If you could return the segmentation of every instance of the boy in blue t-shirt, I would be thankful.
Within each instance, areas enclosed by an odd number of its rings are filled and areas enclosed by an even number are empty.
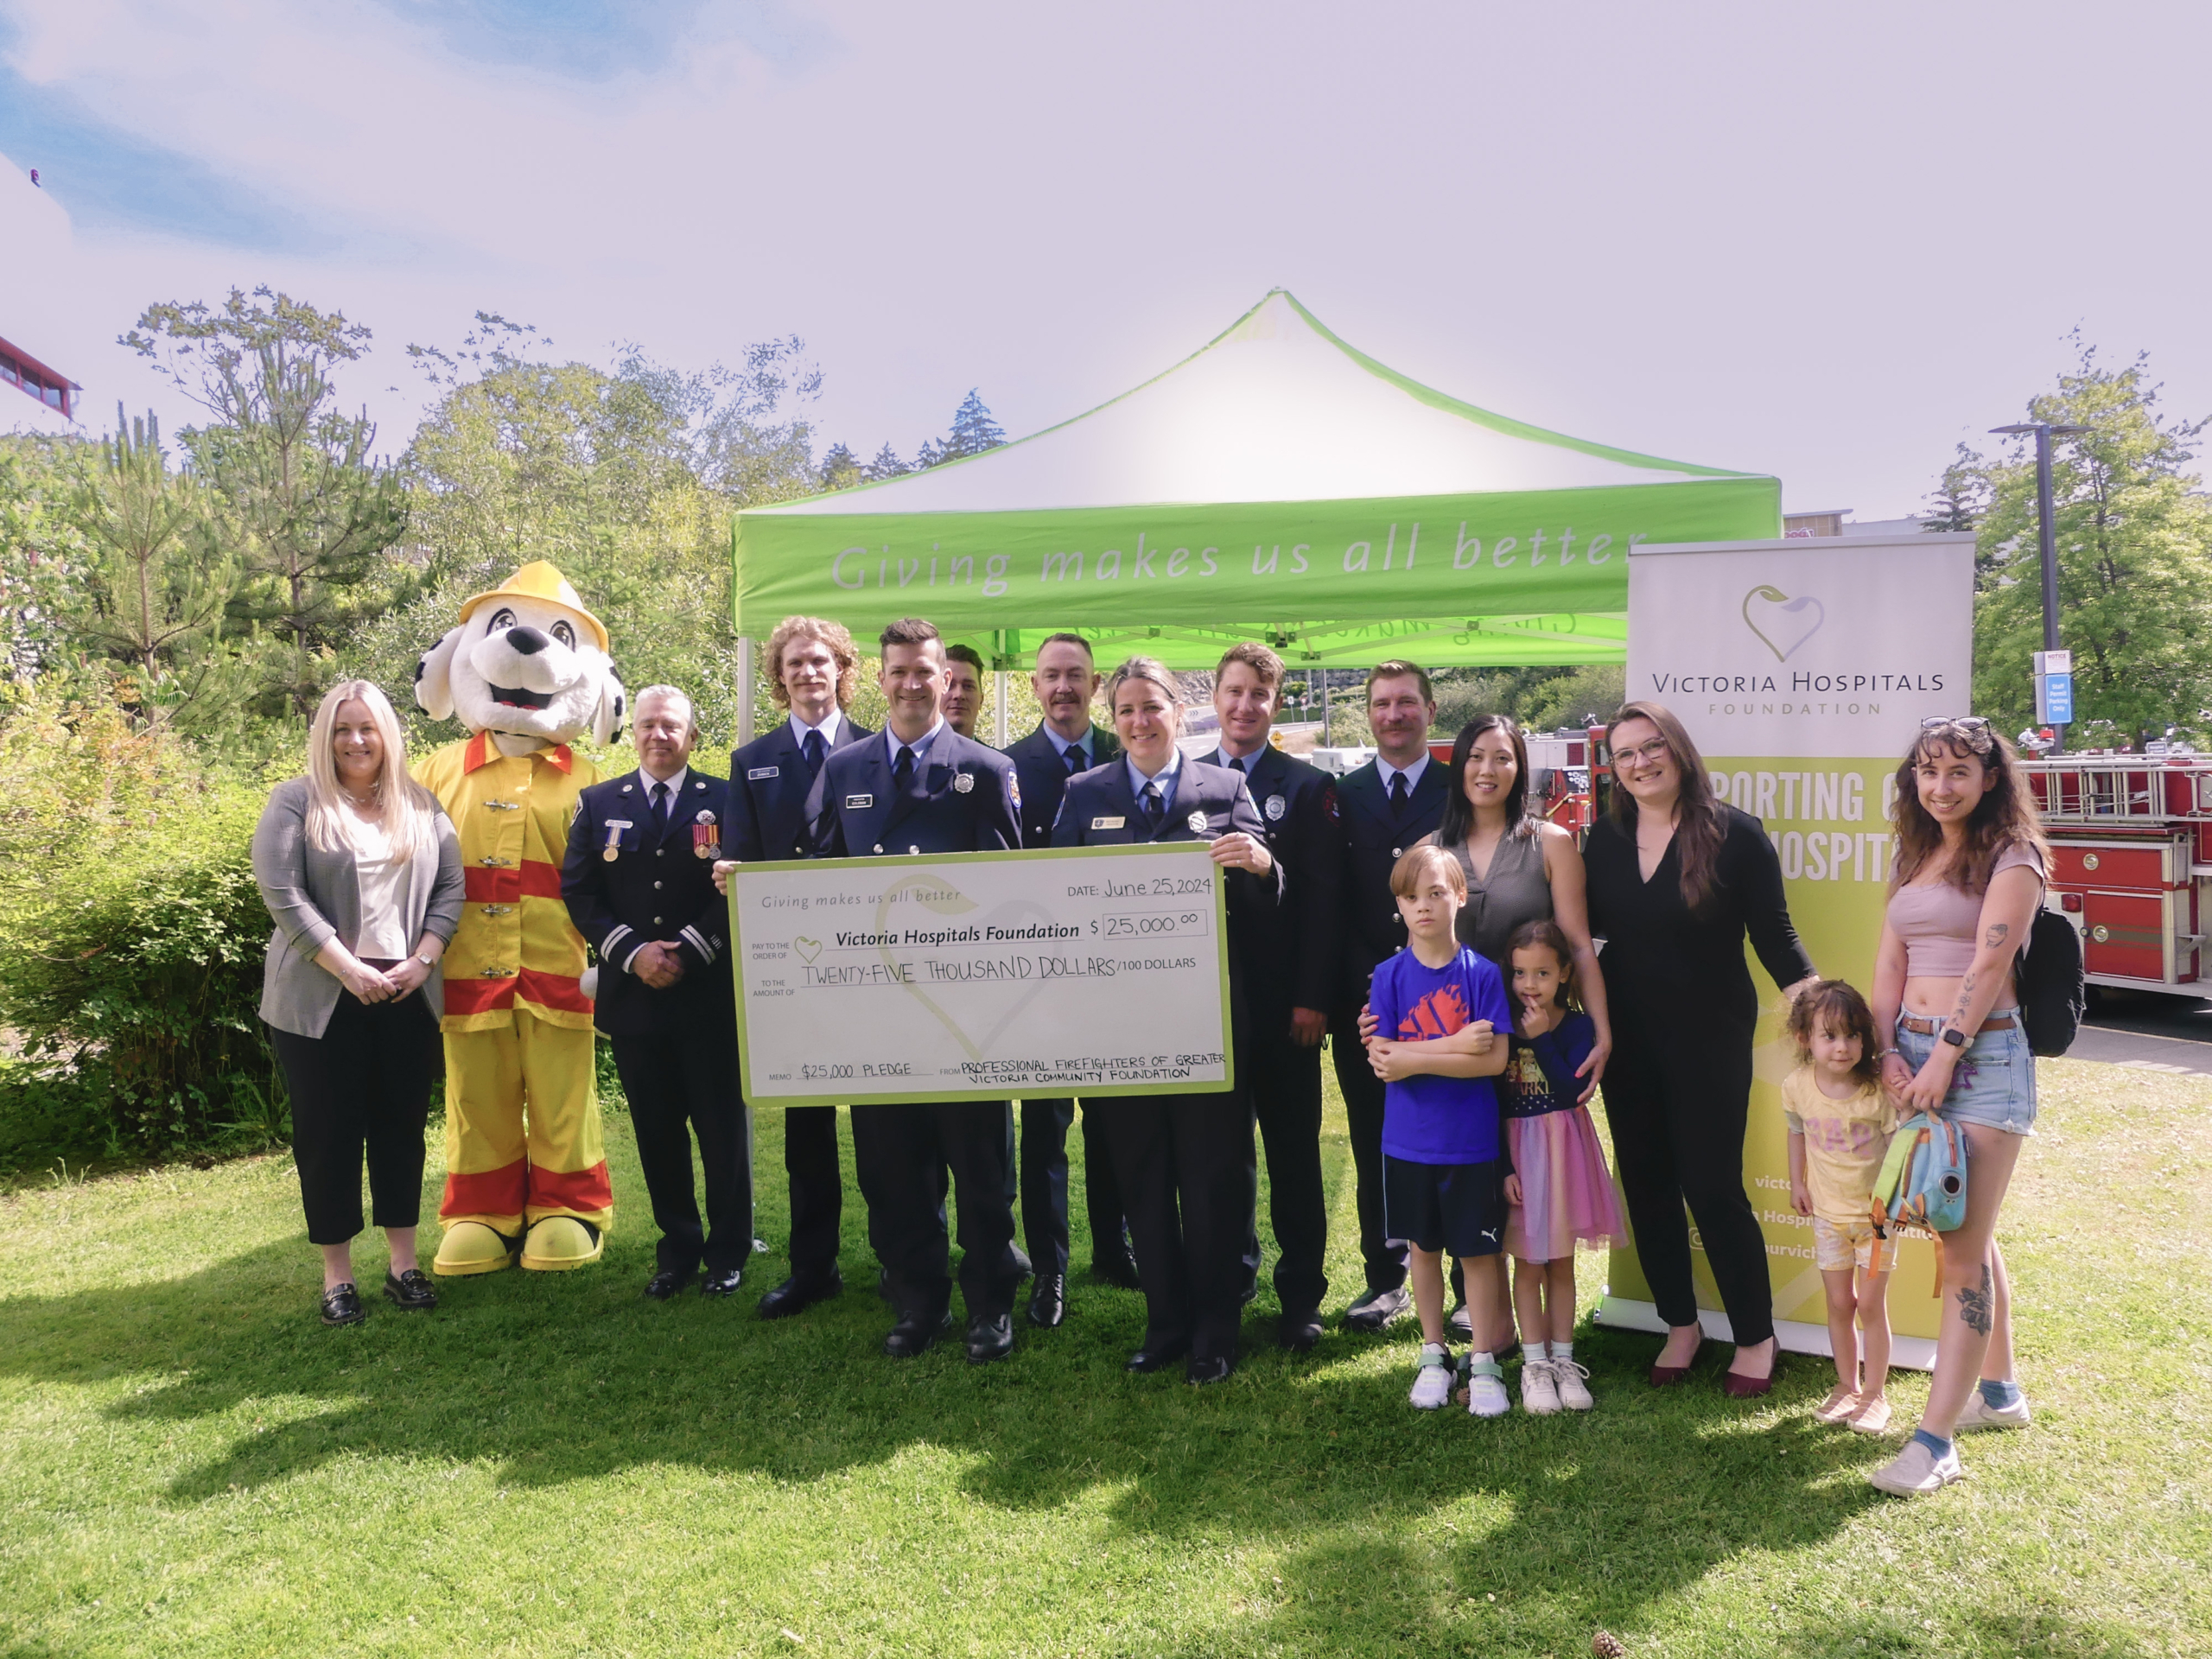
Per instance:
[[[1385,1231],[1408,1249],[1409,1279],[1425,1340],[1410,1399],[1417,1408],[1437,1409],[1450,1397],[1453,1362],[1444,1340],[1444,1250],[1463,1259],[1500,1253],[1506,1213],[1503,1183],[1507,1172],[1493,1077],[1506,1067],[1513,1012],[1497,967],[1457,942],[1453,923],[1466,893],[1465,875],[1453,856],[1433,844],[1406,851],[1393,869],[1391,885],[1408,934],[1409,945],[1376,968],[1369,995],[1377,1033],[1366,1040],[1373,1069],[1386,1084],[1383,1133]],[[1499,1363],[1487,1352],[1470,1355],[1469,1411],[1484,1417],[1503,1414],[1510,1406]],[[1491,1274],[1469,1273],[1465,1277],[1473,1330],[1496,1330],[1503,1317]],[[1431,1041],[1471,1027],[1495,1033],[1481,1054],[1437,1052]]]

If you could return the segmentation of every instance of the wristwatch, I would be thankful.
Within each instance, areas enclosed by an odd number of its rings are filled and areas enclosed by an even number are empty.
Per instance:
[[[1942,1033],[1942,1041],[1955,1048],[1962,1048],[1968,1044],[1968,1034],[1956,1027],[1947,1027]]]
[[[437,958],[418,952],[415,956],[415,959],[427,968],[431,968],[436,965]]]

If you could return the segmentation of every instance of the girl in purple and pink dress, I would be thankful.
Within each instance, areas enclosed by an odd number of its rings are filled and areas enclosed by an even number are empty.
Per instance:
[[[1608,1247],[1625,1236],[1610,1173],[1586,1108],[1578,1103],[1583,1087],[1577,1074],[1598,1039],[1592,1020],[1577,1007],[1573,956],[1567,938],[1554,922],[1541,919],[1523,925],[1510,936],[1506,949],[1516,1027],[1498,1093],[1511,1171],[1505,1184],[1510,1209],[1504,1243],[1513,1259],[1513,1293],[1525,1358],[1521,1389],[1522,1409],[1539,1415],[1593,1407],[1585,1369],[1572,1356],[1577,1307],[1573,1255],[1580,1242]]]

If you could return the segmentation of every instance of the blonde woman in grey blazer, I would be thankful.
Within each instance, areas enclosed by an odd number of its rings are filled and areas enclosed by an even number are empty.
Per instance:
[[[416,1255],[429,1096],[440,1065],[441,957],[461,917],[465,885],[456,833],[434,798],[410,779],[401,728],[389,701],[372,683],[351,679],[325,695],[311,727],[306,775],[277,785],[252,839],[253,873],[276,925],[267,948],[261,1012],[289,1085],[294,1149],[310,1238],[324,1260],[323,1324],[352,1325],[365,1317],[351,1266],[351,1242],[364,1228],[359,1185],[365,1152],[374,1224],[385,1230],[391,1258],[382,1292],[402,1310],[429,1310],[438,1299]]]

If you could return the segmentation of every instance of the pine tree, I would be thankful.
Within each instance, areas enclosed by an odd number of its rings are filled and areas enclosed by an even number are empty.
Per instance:
[[[887,441],[872,461],[861,469],[863,476],[870,482],[906,475],[912,469],[900,459]]]
[[[824,455],[820,468],[820,486],[825,492],[846,488],[862,481],[865,475],[862,464],[848,445],[839,441]]]
[[[1958,445],[1954,461],[1943,470],[1937,489],[1929,494],[1930,511],[1921,517],[1922,529],[1929,532],[1972,531],[1977,528],[1989,505],[1989,486],[1986,469],[1982,457],[1962,442]]]
[[[979,396],[978,390],[973,387],[956,412],[949,437],[940,448],[940,461],[982,454],[1007,442],[1005,434]]]

